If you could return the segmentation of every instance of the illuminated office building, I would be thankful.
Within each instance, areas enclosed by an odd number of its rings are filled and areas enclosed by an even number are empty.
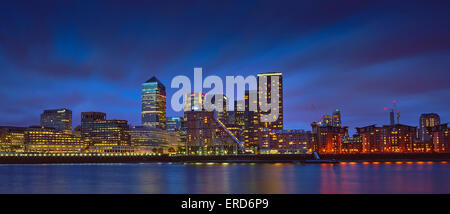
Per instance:
[[[172,154],[185,154],[186,150],[186,140],[185,142],[186,137],[186,133],[184,132],[176,132],[174,133],[169,133],[168,138],[168,148],[167,153]]]
[[[165,130],[143,126],[132,126],[130,132],[131,144],[135,151],[139,153],[163,153],[168,150],[169,144],[169,133]]]
[[[148,127],[153,128],[166,129],[166,91],[165,86],[154,76],[142,84],[142,125]]]
[[[179,132],[180,131],[182,127],[183,117],[167,117],[166,127],[168,132],[171,133]]]
[[[25,132],[27,128],[23,127],[22,127],[0,126],[0,152],[24,152],[25,150]]]
[[[420,125],[419,130],[419,139],[422,141],[427,141],[431,140],[431,137],[429,132],[428,131],[429,129],[427,128],[440,125],[440,118],[438,114],[433,113],[430,113],[426,114],[421,114],[419,124]]]
[[[62,131],[53,128],[41,127],[29,127],[25,132],[25,151],[35,153],[60,153],[58,154],[67,153],[80,153],[85,151],[87,145],[83,141],[80,136],[75,135]]]
[[[86,143],[88,143],[88,152],[128,152],[132,151],[130,144],[129,128],[127,120],[106,120],[106,114],[99,112],[82,112],[81,129],[81,134]]]
[[[52,110],[43,110],[45,111],[41,114],[40,121],[40,125],[46,127],[54,128],[58,130],[66,130],[71,131],[72,129],[72,111],[68,109],[56,109]]]

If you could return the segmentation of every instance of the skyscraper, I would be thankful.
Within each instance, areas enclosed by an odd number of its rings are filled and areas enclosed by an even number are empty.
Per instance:
[[[323,115],[322,118],[322,126],[332,126],[332,119],[330,115]]]
[[[279,94],[278,101],[278,105],[277,109],[279,113],[278,118],[273,122],[269,122],[261,121],[261,114],[260,117],[260,125],[263,129],[263,131],[282,130],[283,128],[283,92],[282,77],[282,73],[260,73],[256,76],[258,76],[258,92],[264,89],[263,87],[267,88],[267,94],[263,95],[263,99],[267,99],[267,103],[271,102],[272,91],[273,88],[278,87]],[[266,85],[260,85],[260,78],[261,78],[266,76],[267,80]],[[273,77],[278,77],[278,82],[272,85],[272,81],[271,81]],[[262,112],[260,108],[258,113],[263,114],[267,114],[270,112]],[[261,100],[259,100],[259,94],[258,97],[258,101],[260,107],[261,104]]]
[[[44,110],[45,111],[41,114],[40,121],[40,125],[46,127],[50,128],[54,128],[58,130],[66,130],[71,131],[72,129],[72,111],[68,109],[62,108],[64,109]]]
[[[342,125],[341,118],[341,114],[339,109],[335,109],[335,110],[332,115],[332,126],[337,127],[341,127]]]
[[[440,125],[440,118],[438,114],[434,113],[429,113],[425,114],[421,114],[419,124],[420,122],[419,138],[422,142],[423,141],[431,139],[429,137],[430,133],[428,133],[428,131],[427,127],[432,127]]]
[[[282,77],[282,73],[258,73],[258,103],[259,125],[260,131],[262,131],[260,136],[259,143],[260,149],[265,150],[269,150],[270,148],[269,141],[270,143],[270,133],[275,130],[283,130],[283,92]],[[278,104],[275,111],[278,111],[278,116],[274,122],[263,121],[262,114],[270,114],[272,110],[269,112],[263,112],[261,109],[262,100],[266,100],[268,104],[271,103],[271,99],[273,95],[273,89],[278,88],[279,93],[278,100]],[[264,85],[260,84],[260,78],[268,78]],[[267,94],[262,94],[262,98],[259,95],[265,88],[266,90]],[[272,82],[272,78],[278,78],[278,82]]]
[[[165,86],[154,76],[142,84],[142,125],[148,127],[155,128],[166,129],[166,91]]]
[[[395,125],[395,115],[394,110],[391,110],[390,113],[390,124],[391,126]]]
[[[322,118],[322,122],[320,123],[315,124],[318,125],[325,127],[342,127],[341,114],[339,109],[335,109],[332,114],[333,115],[323,115]]]
[[[245,111],[243,112],[244,126],[244,141],[247,147],[251,147],[260,146],[260,140],[259,142],[261,132],[260,125],[260,120],[259,115],[257,110],[250,110],[250,106],[252,101],[254,105],[257,101],[255,100],[251,101],[250,98],[252,95],[257,94],[257,91],[253,91],[246,90],[245,93]],[[268,148],[268,144],[267,142],[267,147],[265,148]]]

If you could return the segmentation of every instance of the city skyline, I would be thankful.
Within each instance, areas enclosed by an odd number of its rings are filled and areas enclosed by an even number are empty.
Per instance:
[[[109,118],[126,119],[133,125],[140,125],[140,84],[155,74],[166,86],[174,76],[187,73],[190,77],[193,66],[204,67],[205,75],[248,75],[266,72],[282,72],[284,76],[284,129],[301,129],[310,130],[310,122],[321,120],[321,116],[339,108],[342,114],[342,125],[353,128],[375,124],[382,125],[389,124],[389,112],[382,109],[391,107],[392,100],[396,100],[401,114],[400,123],[418,127],[420,113],[439,113],[442,123],[448,122],[450,117],[450,75],[448,71],[450,59],[450,17],[443,2],[413,4],[351,1],[344,3],[326,2],[320,5],[291,2],[282,5],[264,1],[241,3],[240,9],[236,9],[225,3],[200,9],[195,6],[206,3],[181,3],[173,7],[162,3],[131,3],[123,5],[115,1],[109,4],[65,3],[46,2],[21,4],[8,2],[0,9],[0,66],[3,76],[1,80],[0,95],[4,101],[0,104],[1,125],[27,126],[39,124],[39,116],[43,109],[69,108],[76,116],[85,111],[99,111],[108,113]],[[177,114],[169,108],[166,116],[182,116],[182,112]],[[80,117],[74,116],[74,127],[80,124]],[[169,88],[167,93],[169,98],[175,90]],[[178,20],[185,20],[183,26]]]
[[[420,113],[417,118],[419,118],[417,124],[408,124],[402,123],[398,121],[392,121],[392,111],[386,111],[392,109],[384,108],[386,123],[381,124],[371,123],[370,121],[366,121],[366,125],[357,126],[353,127],[347,125],[342,123],[341,110],[343,109],[335,108],[332,113],[333,119],[328,112],[323,112],[318,120],[310,121],[309,127],[305,129],[305,128],[294,127],[292,128],[282,128],[278,130],[300,130],[311,131],[311,125],[315,123],[326,126],[339,127],[344,126],[349,128],[348,130],[350,135],[355,134],[357,128],[362,127],[376,125],[386,126],[398,124],[414,126],[418,128],[418,130],[423,126],[425,126],[422,121],[422,117],[429,115],[434,115],[439,118],[437,125],[440,123],[445,124],[450,123],[440,119],[442,115],[438,112],[424,112]],[[100,111],[93,111],[83,110],[80,114],[80,124],[73,124],[73,119],[78,117],[72,117],[72,110],[66,106],[61,108],[45,109],[41,109],[40,119],[38,123],[34,124],[27,124],[16,127],[25,127],[40,126],[44,123],[50,123],[43,121],[43,116],[50,113],[56,114],[56,112],[60,113],[60,111],[64,112],[69,110],[70,116],[70,124],[65,125],[73,128],[65,130],[69,130],[74,130],[77,126],[81,125],[83,114],[91,112],[96,113],[106,114],[110,115],[110,112]],[[144,107],[144,103],[149,99],[144,100],[144,94],[147,94],[146,90],[150,90],[146,84],[151,83],[155,83],[156,88],[163,86],[164,90],[162,94],[165,95],[165,84],[160,82],[154,75],[148,80],[141,84],[141,94],[140,105]],[[134,124],[130,122],[127,118],[117,118],[109,116],[110,120],[122,120],[127,121],[130,127],[137,126],[146,126],[143,117],[139,123]],[[182,111],[174,115],[168,115],[166,111],[160,114],[165,114],[163,118],[175,117],[182,118],[186,112]],[[168,124],[164,123],[164,127],[157,127],[147,126],[153,128],[157,128],[165,130],[167,125]],[[3,125],[0,120],[0,126],[10,126],[14,127],[16,125]],[[166,99],[163,105],[168,109],[171,107],[167,107]],[[151,105],[157,106],[161,105],[161,103],[154,103]],[[56,127],[48,126],[49,127],[61,130],[65,129],[63,129]],[[144,110],[141,108],[140,114],[142,115]],[[280,107],[283,108],[283,102],[280,103]],[[246,108],[244,112],[249,111],[248,106]],[[284,121],[283,117],[281,117],[281,121]],[[270,86],[267,91],[270,92]],[[265,75],[261,73],[257,75]],[[154,90],[151,94],[155,94]],[[337,119],[333,117],[337,115]],[[259,123],[264,124],[264,121]],[[279,72],[280,76],[283,74]],[[203,95],[201,99],[204,99]],[[284,100],[281,98],[280,96],[280,100]],[[354,130],[352,133],[352,127]],[[418,135],[422,135],[419,132]],[[187,106],[184,104],[185,108]],[[67,123],[68,121],[64,121]],[[159,92],[155,93],[158,94]]]

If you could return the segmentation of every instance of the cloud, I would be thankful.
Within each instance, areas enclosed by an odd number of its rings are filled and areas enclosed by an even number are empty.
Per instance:
[[[4,3],[0,9],[0,95],[4,101],[0,105],[1,123],[26,125],[38,122],[37,117],[44,108],[65,107],[72,108],[76,115],[83,111],[104,111],[113,118],[127,119],[138,125],[140,119],[140,85],[154,74],[166,84],[169,99],[175,90],[169,88],[171,79],[178,74],[192,76],[194,66],[204,67],[204,75],[254,75],[259,72],[282,71],[284,78],[285,119],[286,127],[309,129],[309,124],[335,108],[342,108],[344,125],[355,126],[386,122],[387,115],[382,109],[394,99],[398,99],[404,122],[416,126],[419,113],[431,111],[439,113],[445,122],[450,119],[450,102],[446,93],[449,89],[450,24],[449,3],[417,1],[400,2],[384,1],[285,1],[281,3],[272,1],[226,1],[222,2],[198,1],[176,1],[168,2],[154,1],[115,1],[49,1],[39,2],[17,1]],[[179,114],[168,108],[168,115]],[[79,121],[79,116],[74,117],[74,121]]]

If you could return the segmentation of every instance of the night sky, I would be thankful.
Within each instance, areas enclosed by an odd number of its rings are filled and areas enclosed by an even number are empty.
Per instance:
[[[45,109],[69,107],[74,113],[74,126],[79,124],[81,111],[101,111],[107,113],[109,119],[125,119],[134,125],[140,125],[140,85],[155,74],[168,88],[168,103],[175,90],[170,88],[171,79],[177,75],[193,75],[193,67],[203,67],[204,75],[255,75],[260,72],[282,72],[284,80],[285,129],[310,129],[310,122],[319,120],[322,114],[329,114],[336,108],[341,108],[343,124],[353,131],[356,126],[388,124],[388,113],[383,107],[392,107],[392,101],[396,100],[401,114],[400,123],[418,126],[420,113],[433,112],[440,114],[442,123],[450,121],[450,1],[444,1],[354,1],[228,1],[111,1],[33,1],[16,1],[3,1],[0,5],[0,125],[25,126],[39,124],[39,115]],[[181,115],[168,108],[168,116]]]

